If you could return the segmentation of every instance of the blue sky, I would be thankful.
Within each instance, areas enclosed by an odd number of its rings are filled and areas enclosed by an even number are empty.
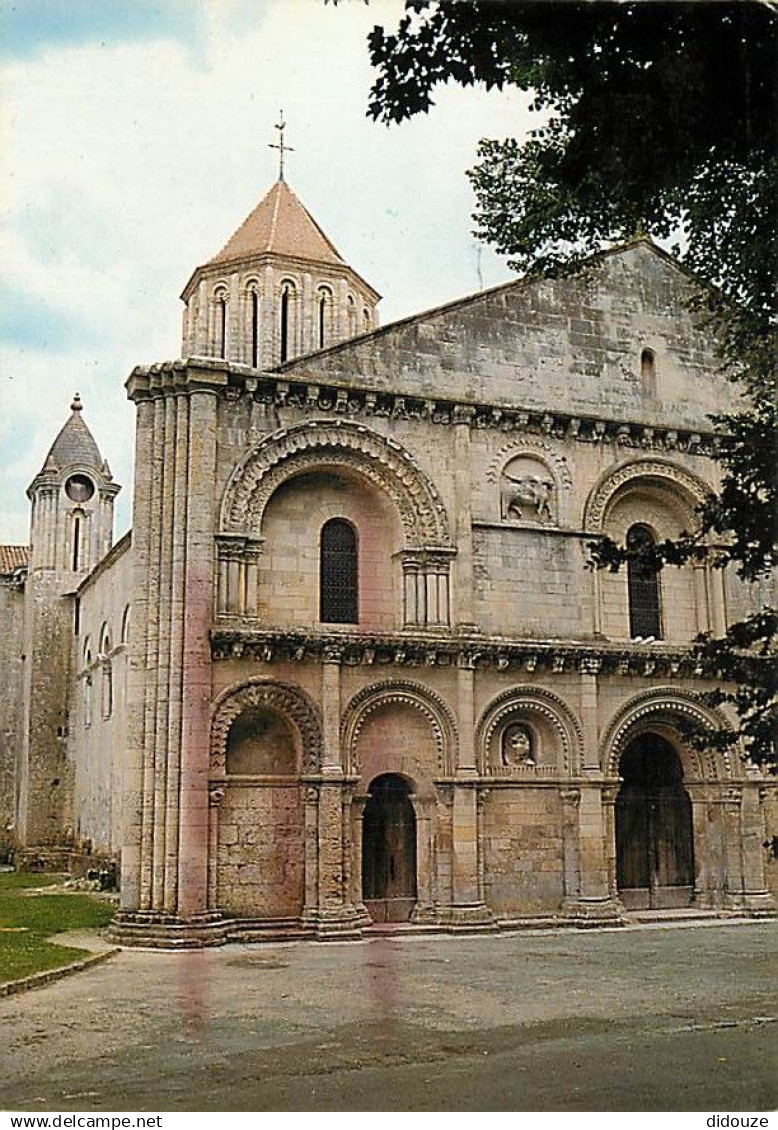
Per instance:
[[[0,58],[29,58],[39,55],[48,48],[97,43],[109,48],[116,43],[167,38],[180,42],[196,43],[199,23],[197,4],[181,0],[167,0],[163,3],[146,0],[0,0]]]
[[[374,23],[397,24],[402,0],[343,0],[337,5],[307,0],[0,0],[0,135],[5,159],[0,166],[0,287],[0,542],[27,540],[28,506],[25,491],[65,419],[74,391],[82,393],[85,419],[124,489],[118,501],[117,537],[130,523],[134,419],[123,385],[133,365],[177,357],[180,349],[180,291],[194,268],[217,251],[275,180],[274,124],[283,105],[289,126],[288,181],[348,261],[385,296],[379,312],[384,323],[478,290],[479,253],[471,231],[472,194],[465,176],[480,137],[522,133],[530,125],[526,99],[520,94],[446,89],[429,115],[389,129],[365,117],[372,76],[365,40]],[[483,281],[488,287],[511,276],[487,248],[479,254]]]

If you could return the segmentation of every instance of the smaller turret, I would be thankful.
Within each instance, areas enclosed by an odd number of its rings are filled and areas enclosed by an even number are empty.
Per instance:
[[[54,441],[41,469],[26,491],[31,501],[30,571],[50,570],[62,575],[70,588],[82,576],[90,571],[112,546],[114,499],[121,487],[113,481],[109,466],[101,456],[96,443],[82,416],[82,401],[77,393],[71,404],[71,414]]]

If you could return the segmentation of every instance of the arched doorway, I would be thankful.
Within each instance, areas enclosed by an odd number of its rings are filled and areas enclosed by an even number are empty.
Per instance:
[[[374,779],[369,788],[363,816],[362,881],[363,901],[374,923],[408,921],[415,903],[417,891],[416,870],[416,821],[408,783],[396,774],[384,774]]]
[[[693,897],[694,874],[692,815],[690,799],[683,785],[683,770],[677,753],[669,742],[655,733],[646,733],[635,739],[625,749],[619,768],[623,783],[616,800],[616,835],[617,883],[620,897],[627,909],[668,908],[688,905]]]

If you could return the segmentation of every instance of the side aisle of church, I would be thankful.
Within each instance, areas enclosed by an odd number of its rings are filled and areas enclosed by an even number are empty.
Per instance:
[[[720,632],[746,609],[751,592],[707,567],[666,570],[658,577],[587,571],[587,542],[602,531],[621,539],[662,539],[692,525],[695,508],[717,481],[707,415],[728,395],[707,343],[684,311],[689,282],[674,262],[644,239],[605,256],[578,279],[511,284],[376,330],[376,292],[349,267],[282,180],[213,260],[196,270],[185,291],[183,360],[135,369],[127,386],[138,411],[133,532],[80,576],[59,576],[57,592],[74,628],[64,704],[68,790],[56,837],[36,840],[41,794],[22,785],[39,761],[54,780],[54,751],[27,737],[16,776],[17,835],[27,849],[66,841],[121,858],[120,940],[175,945],[306,932],[320,937],[353,935],[373,921],[400,921],[472,929],[531,921],[618,922],[626,910],[694,908],[770,914],[778,877],[764,844],[778,831],[775,784],[732,754],[696,753],[682,738],[684,723],[721,721],[698,697],[707,685],[689,662],[688,643],[700,631]],[[105,500],[116,490],[109,472],[72,462],[57,468],[59,492],[78,474]],[[41,552],[34,534],[24,603],[29,607]]]

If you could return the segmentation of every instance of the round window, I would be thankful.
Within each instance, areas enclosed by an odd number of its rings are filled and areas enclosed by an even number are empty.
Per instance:
[[[85,502],[92,498],[95,488],[91,480],[85,475],[77,474],[72,476],[66,481],[65,490],[68,497],[74,502],[80,503]]]

